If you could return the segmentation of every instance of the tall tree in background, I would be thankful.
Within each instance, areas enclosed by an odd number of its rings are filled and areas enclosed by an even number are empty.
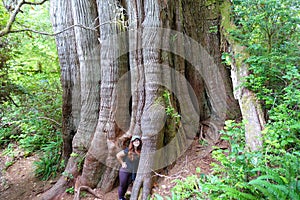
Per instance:
[[[136,0],[121,1],[113,0],[106,1],[52,0],[51,5],[51,13],[54,31],[59,33],[56,38],[62,70],[61,77],[64,91],[63,124],[65,157],[67,158],[72,147],[72,155],[69,159],[64,175],[50,190],[43,194],[42,199],[51,199],[63,192],[70,182],[75,184],[77,190],[80,186],[100,187],[105,191],[111,190],[117,177],[119,167],[114,155],[120,150],[119,144],[132,135],[141,135],[144,143],[138,175],[133,187],[132,199],[137,199],[139,189],[143,186],[143,199],[147,198],[151,190],[153,170],[158,170],[174,162],[186,149],[197,134],[201,134],[212,144],[218,140],[218,132],[223,126],[225,119],[239,116],[238,104],[233,97],[232,88],[229,72],[221,62],[219,23],[220,17],[219,4],[202,1],[180,1],[172,2],[153,0],[140,1]]]

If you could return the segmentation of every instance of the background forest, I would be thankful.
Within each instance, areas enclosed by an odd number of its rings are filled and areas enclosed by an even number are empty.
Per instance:
[[[213,173],[205,175],[199,170],[195,171],[193,176],[187,177],[180,181],[176,181],[176,186],[172,188],[172,197],[163,197],[157,194],[152,198],[157,199],[265,199],[300,199],[300,91],[300,76],[299,72],[300,54],[300,6],[297,1],[287,0],[232,0],[231,5],[231,22],[224,20],[222,26],[211,27],[211,33],[219,32],[231,42],[246,47],[247,56],[242,61],[247,65],[250,72],[241,86],[245,87],[254,92],[262,105],[265,116],[266,124],[262,133],[263,147],[256,151],[248,151],[245,142],[245,131],[244,126],[246,122],[241,119],[226,121],[225,129],[220,132],[221,138],[230,144],[230,149],[219,149],[215,147],[212,153],[215,162],[211,165]],[[0,141],[2,156],[6,155],[12,158],[9,162],[5,163],[4,171],[11,166],[18,157],[39,154],[41,159],[35,163],[35,170],[36,176],[43,180],[49,180],[59,176],[65,166],[65,162],[61,158],[62,145],[61,124],[62,91],[60,80],[60,70],[54,37],[40,33],[53,33],[49,17],[49,2],[38,6],[29,5],[23,6],[11,30],[19,30],[30,29],[36,31],[24,31],[7,33],[0,37]],[[222,51],[222,60],[229,67],[242,55],[234,54],[229,49]],[[4,30],[9,19],[9,13],[1,1],[0,10],[0,30]],[[208,144],[202,141],[203,146]]]

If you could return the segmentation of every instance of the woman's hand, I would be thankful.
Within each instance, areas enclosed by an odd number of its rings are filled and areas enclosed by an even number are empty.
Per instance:
[[[127,166],[126,162],[122,162],[122,168],[127,168]]]

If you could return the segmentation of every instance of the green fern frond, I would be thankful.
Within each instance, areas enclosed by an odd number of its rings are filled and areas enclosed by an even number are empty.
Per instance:
[[[273,184],[265,180],[256,179],[251,181],[250,180],[249,184],[254,186],[255,187],[266,196],[271,199],[285,199],[287,195],[286,195],[288,192],[287,188],[283,186],[284,187],[278,187],[278,185]]]
[[[226,187],[222,187],[222,189],[225,193],[227,197],[228,197],[228,196],[233,198],[236,199],[252,200],[256,200],[258,198],[256,197],[251,194],[242,192],[236,189],[225,186]]]
[[[277,174],[273,175],[263,175],[258,177],[257,180],[272,180],[278,183],[279,184],[284,184],[284,182],[281,177]]]

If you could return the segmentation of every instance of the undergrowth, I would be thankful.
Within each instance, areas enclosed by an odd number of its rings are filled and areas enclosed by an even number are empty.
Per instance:
[[[212,155],[216,162],[212,163],[212,169],[213,173],[206,175],[201,174],[199,170],[193,175],[189,176],[182,180],[175,180],[176,184],[171,190],[173,196],[169,197],[163,197],[157,194],[154,199],[169,199],[173,200],[186,199],[247,199],[252,200],[261,199],[288,200],[290,199],[295,200],[300,199],[300,155],[299,151],[290,152],[286,151],[278,154],[278,149],[270,148],[267,146],[261,151],[251,152],[245,151],[245,141],[243,123],[236,123],[233,121],[226,121],[226,131],[222,131],[222,139],[230,143],[231,148],[226,150],[215,148]],[[295,148],[299,148],[299,144],[294,144]]]

